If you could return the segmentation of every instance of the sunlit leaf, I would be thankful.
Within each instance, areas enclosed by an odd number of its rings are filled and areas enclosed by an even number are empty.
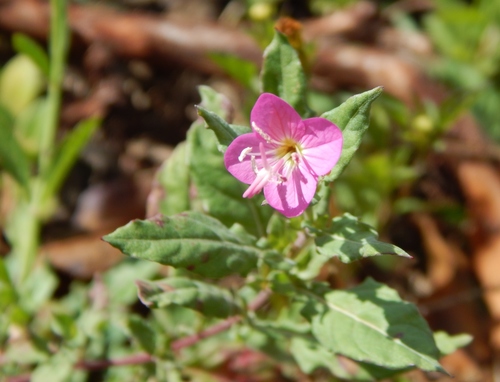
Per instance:
[[[258,257],[262,255],[261,250],[243,243],[239,237],[217,220],[197,212],[187,212],[170,217],[158,216],[148,220],[135,220],[104,237],[103,239],[129,256],[144,259],[179,268],[184,268],[201,275],[213,278],[219,278],[233,273],[246,275],[256,266]]]
[[[392,369],[398,369],[415,366],[427,371],[436,371],[445,372],[438,362],[440,353],[434,341],[433,335],[426,322],[420,315],[416,307],[412,304],[402,301],[396,291],[384,285],[369,279],[362,284],[352,289],[331,291],[325,295],[324,308],[312,317],[312,331],[317,340],[325,347],[335,353],[344,355],[352,359]]]
[[[305,74],[298,54],[288,41],[287,37],[276,30],[274,37],[270,45],[265,49],[261,74],[262,88],[263,92],[273,93],[286,101],[303,117],[309,117],[311,113],[306,101],[306,97],[307,83]]]
[[[343,136],[343,145],[341,157],[331,172],[324,179],[329,182],[334,180],[340,175],[351,159],[359,147],[363,136],[369,125],[369,116],[371,103],[382,93],[382,87],[378,87],[369,91],[353,96],[336,108],[328,112],[324,113],[321,117],[325,118],[334,123],[342,130]]]
[[[382,242],[378,240],[378,233],[370,226],[360,221],[355,217],[347,213],[342,216],[334,218],[330,227],[323,231],[312,229],[316,234],[315,242],[317,247],[317,251],[322,255],[330,257],[337,257],[343,262],[347,263],[367,257],[390,254],[405,257],[412,257],[398,247],[392,244]]]

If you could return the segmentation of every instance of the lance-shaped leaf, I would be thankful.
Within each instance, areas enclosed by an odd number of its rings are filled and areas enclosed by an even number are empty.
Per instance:
[[[168,265],[178,268],[185,268],[206,277],[217,278],[236,273],[241,275],[245,275],[256,267],[258,257],[262,255],[261,250],[247,244],[235,233],[231,231],[218,220],[197,212],[186,212],[171,217],[159,216],[146,220],[135,220],[107,235],[103,239],[127,255]]]
[[[138,280],[136,283],[138,287],[138,294],[141,301],[150,308],[163,308],[172,305],[182,306],[199,312],[206,316],[211,317],[225,318],[240,313],[240,308],[232,297],[231,293],[227,290],[206,283],[185,278],[169,278],[153,282]]]
[[[330,183],[339,176],[350,161],[360,144],[363,136],[369,125],[369,119],[370,107],[372,103],[382,92],[383,87],[378,87],[369,91],[353,96],[336,108],[328,112],[324,113],[321,117],[325,118],[336,124],[342,130],[343,136],[343,145],[341,157],[331,172],[324,179]]]
[[[30,166],[29,159],[16,138],[13,131],[13,127],[14,121],[12,116],[7,109],[0,104],[0,168],[4,169],[23,187],[27,190],[29,189],[30,171]]]
[[[49,197],[56,193],[62,184],[66,176],[73,166],[82,150],[89,141],[96,129],[100,126],[101,120],[98,118],[91,118],[80,121],[71,132],[69,132],[59,146],[54,160],[47,174],[44,174],[46,185],[44,196]]]
[[[40,44],[30,37],[26,35],[19,33],[15,33],[12,38],[12,42],[15,49],[18,53],[24,54],[27,56],[37,65],[44,75],[48,78],[49,74],[49,60],[47,55],[44,49]]]
[[[263,92],[273,93],[286,101],[303,117],[309,117],[311,114],[306,102],[306,97],[307,83],[305,74],[298,54],[288,41],[287,37],[276,30],[274,37],[269,46],[265,49],[261,74],[262,88]]]
[[[204,119],[206,123],[208,128],[212,130],[215,134],[219,143],[218,146],[218,150],[223,153],[227,148],[232,141],[238,136],[242,134],[251,132],[251,129],[249,127],[234,125],[228,123],[218,115],[215,113],[205,109],[201,106],[197,106],[198,114]]]
[[[426,322],[420,315],[417,309],[413,304],[402,301],[396,291],[384,285],[369,279],[362,284],[349,290],[342,291],[338,290],[327,293],[323,302],[324,308],[312,318],[312,333],[320,343],[332,352],[344,355],[352,359],[392,369],[400,369],[415,366],[427,371],[436,371],[445,372],[438,362],[440,353],[434,341],[433,335]]]
[[[412,257],[400,248],[392,244],[382,242],[378,240],[378,233],[370,226],[358,220],[359,219],[347,213],[342,216],[334,218],[330,227],[324,231],[311,229],[316,235],[315,243],[320,254],[331,257],[338,257],[342,262],[347,263],[367,257],[382,255],[396,255],[404,257]]]

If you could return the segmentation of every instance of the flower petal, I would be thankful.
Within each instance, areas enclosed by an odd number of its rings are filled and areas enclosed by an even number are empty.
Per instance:
[[[303,213],[310,203],[316,191],[317,183],[317,178],[307,170],[304,164],[300,164],[298,168],[292,173],[287,181],[279,184],[274,183],[270,183],[264,187],[264,192],[265,198],[268,204],[279,212],[289,218],[297,216]]]
[[[305,132],[300,141],[302,148],[302,154],[310,170],[319,177],[329,173],[340,158],[343,142],[342,132],[336,125],[326,119],[317,117],[304,120]]]
[[[304,133],[305,128],[302,123],[301,117],[290,105],[280,98],[270,93],[263,93],[256,102],[251,112],[250,120],[254,131],[259,135],[254,126],[257,126],[264,133],[270,136],[274,140],[279,142],[286,138],[300,139]]]
[[[250,184],[256,179],[256,174],[253,169],[250,155],[246,155],[240,162],[240,156],[245,149],[250,147],[252,152],[259,152],[259,143],[263,141],[254,133],[248,133],[236,137],[231,143],[224,154],[224,164],[227,169],[235,178],[244,183]]]

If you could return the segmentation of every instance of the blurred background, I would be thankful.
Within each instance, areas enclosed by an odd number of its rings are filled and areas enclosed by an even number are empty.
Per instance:
[[[412,0],[390,1],[335,0],[82,0],[68,2],[68,52],[61,82],[61,100],[55,137],[62,141],[80,121],[96,117],[100,122],[68,167],[53,198],[48,199],[41,215],[36,270],[29,275],[26,291],[15,297],[0,292],[0,305],[6,312],[0,320],[0,373],[10,382],[29,381],[34,368],[39,381],[64,381],[54,370],[71,370],[75,358],[116,357],[138,352],[143,321],[177,337],[197,331],[199,318],[176,313],[152,313],[137,301],[134,280],[169,273],[158,265],[129,260],[99,238],[133,219],[154,215],[163,197],[161,167],[197,116],[194,105],[201,101],[196,87],[208,84],[231,100],[235,122],[247,126],[249,112],[259,93],[258,74],[264,48],[270,43],[275,28],[286,34],[300,56],[310,80],[309,103],[318,115],[340,104],[352,94],[383,85],[385,92],[372,106],[371,126],[357,155],[335,184],[336,198],[332,213],[350,212],[378,229],[383,239],[396,244],[415,257],[411,260],[388,257],[375,258],[348,265],[333,260],[325,265],[319,277],[339,288],[355,285],[369,275],[397,289],[403,298],[416,303],[433,330],[472,334],[475,341],[441,360],[444,367],[459,381],[500,381],[500,2],[488,0]],[[0,104],[13,125],[13,133],[32,164],[39,157],[43,136],[43,101],[50,93],[46,52],[53,7],[45,0],[0,0]],[[243,345],[229,347],[214,357],[204,357],[215,349],[207,347],[185,355],[185,381],[326,381],[334,379],[320,370],[311,376],[297,374],[291,380],[275,359]],[[69,377],[73,381],[155,381],[146,365],[103,368],[83,365]],[[9,174],[3,171],[1,186],[2,257],[7,260],[14,244],[11,217],[19,200]],[[450,377],[412,371],[397,381],[448,381]],[[49,358],[47,348],[57,348],[63,342],[69,342],[75,354]],[[0,167],[9,168],[7,156]]]

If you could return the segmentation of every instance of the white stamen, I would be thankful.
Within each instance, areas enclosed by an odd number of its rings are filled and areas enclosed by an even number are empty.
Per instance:
[[[251,156],[251,160],[252,170],[257,174],[259,170],[258,171],[257,165],[255,160],[255,156]]]
[[[251,147],[246,147],[248,148],[243,149],[238,158],[239,162],[242,162],[246,156],[250,153],[252,149]]]

